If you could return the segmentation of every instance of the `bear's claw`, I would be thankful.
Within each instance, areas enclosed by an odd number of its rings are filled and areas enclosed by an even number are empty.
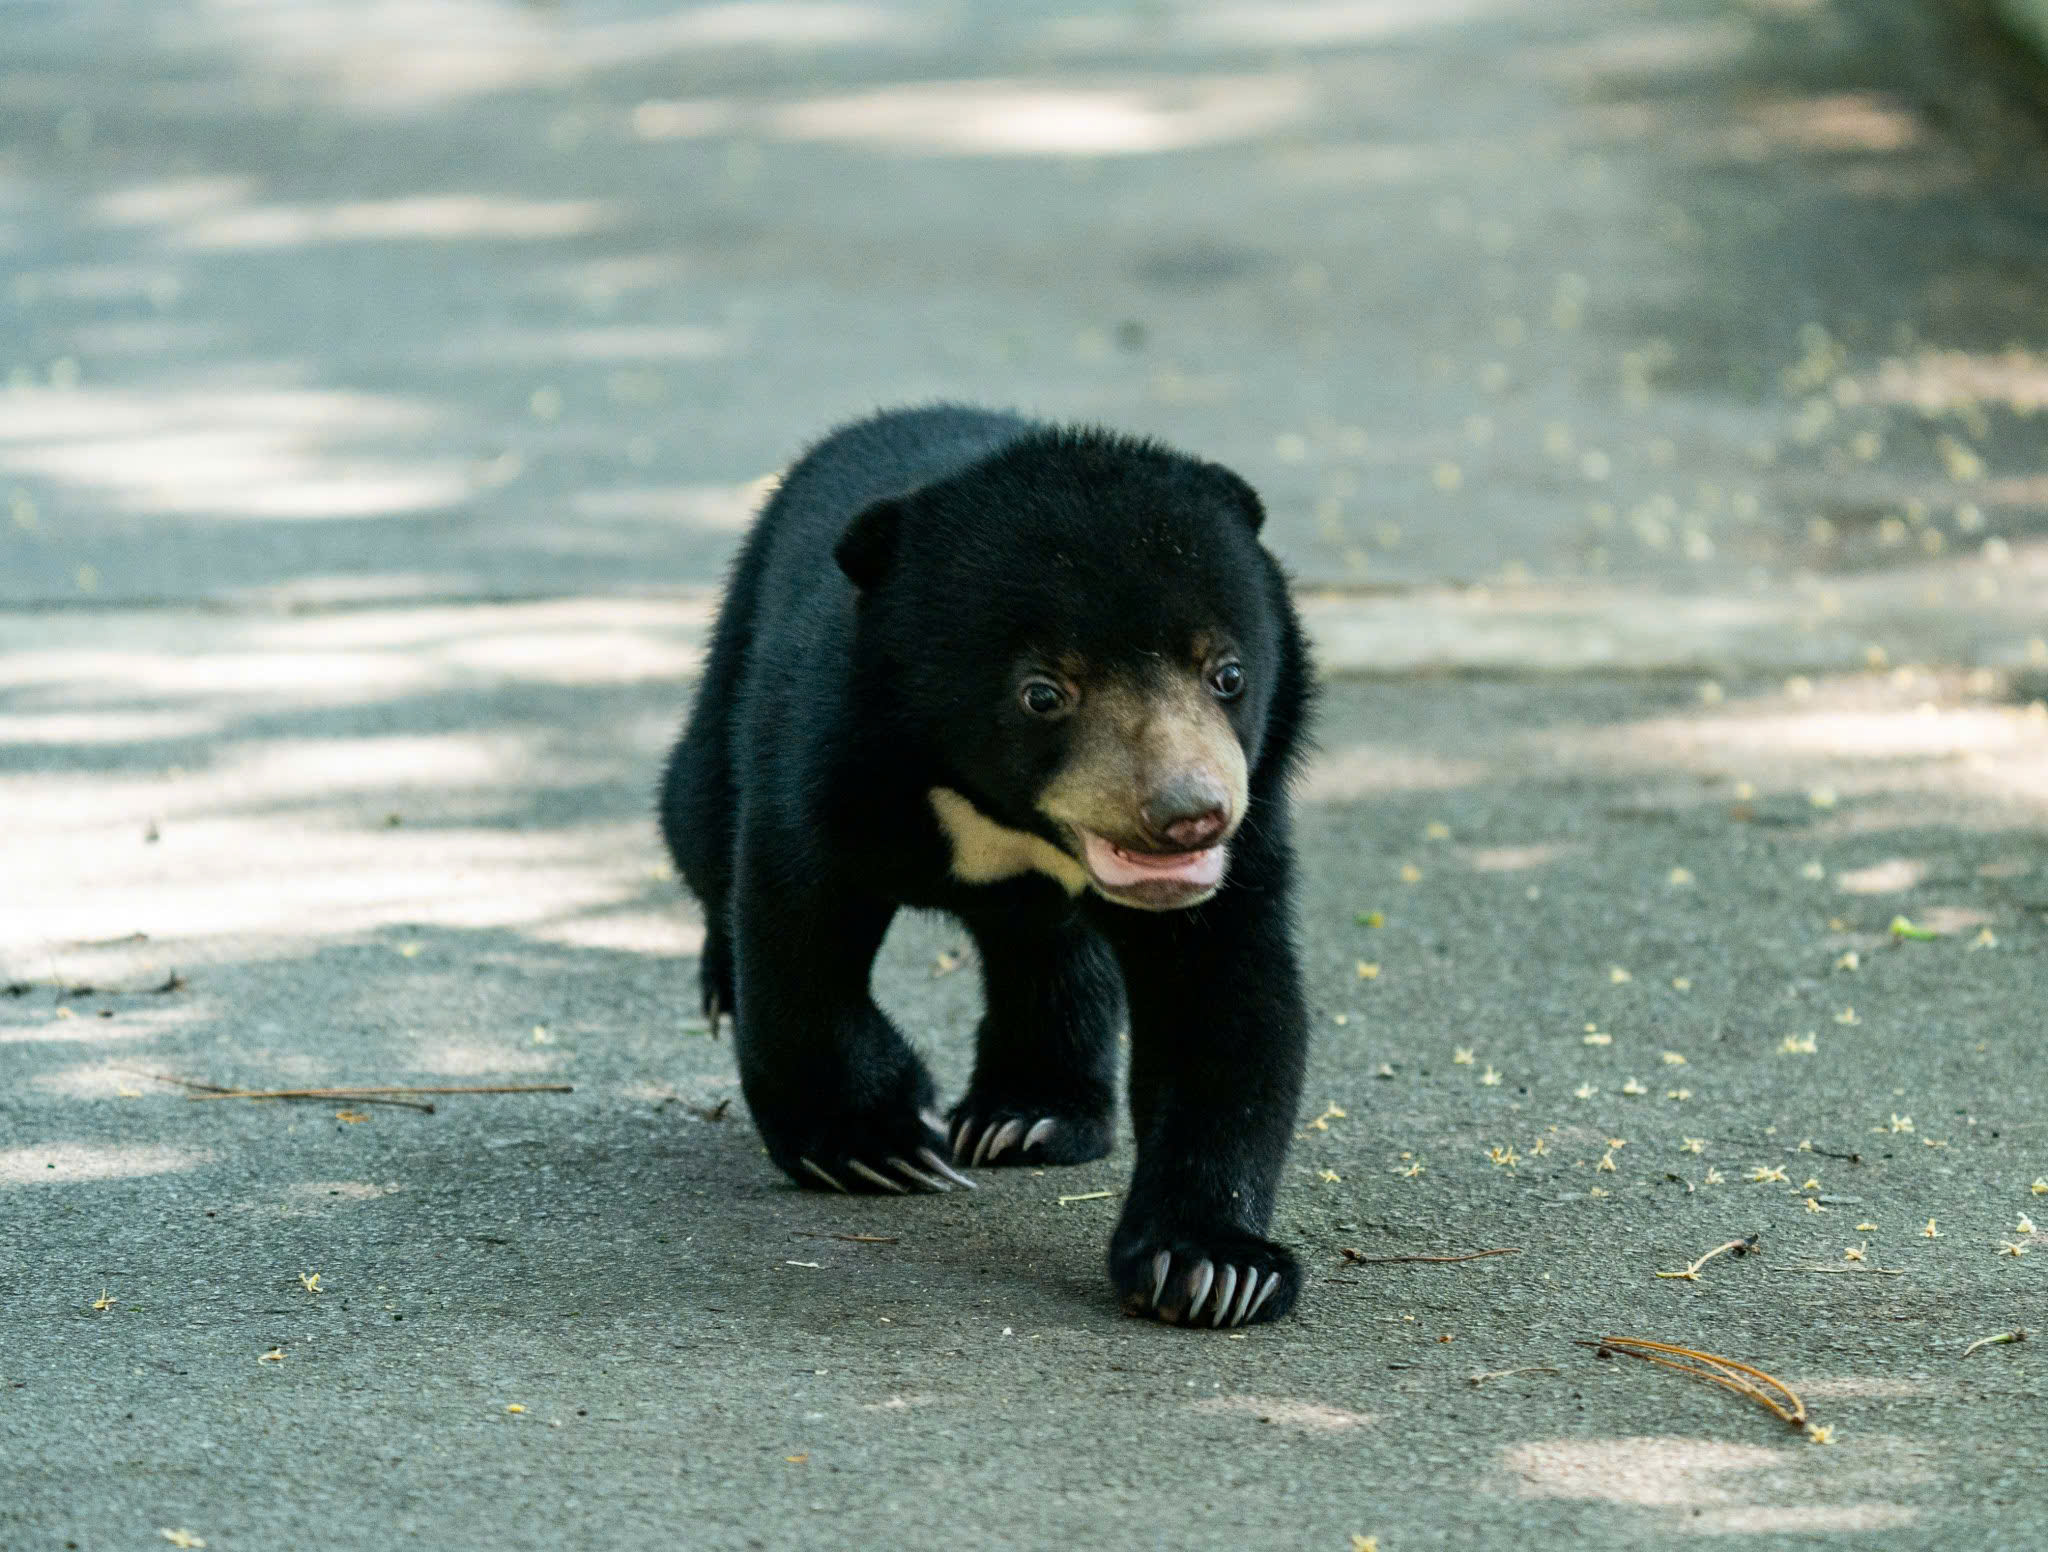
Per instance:
[[[825,1182],[829,1187],[843,1194],[849,1194],[846,1187],[826,1170],[807,1157],[803,1157],[798,1161],[814,1175]]]
[[[1171,1254],[1162,1250],[1154,1259],[1152,1310],[1170,1324],[1208,1325],[1213,1328],[1246,1324],[1281,1285],[1280,1272],[1262,1273],[1248,1266],[1241,1274],[1237,1266],[1225,1264],[1219,1269],[1208,1259],[1199,1260],[1189,1277],[1186,1307],[1169,1311],[1160,1307],[1172,1265]]]
[[[894,1154],[885,1159],[886,1165],[897,1172],[908,1185],[857,1159],[843,1160],[843,1168],[881,1190],[900,1195],[922,1192],[945,1193],[957,1185],[966,1189],[977,1189],[976,1182],[956,1171],[929,1148],[919,1149],[919,1157],[926,1169],[918,1169]],[[801,1166],[832,1189],[843,1194],[851,1194],[853,1189],[807,1155],[797,1159]]]
[[[1284,1248],[1233,1234],[1223,1241],[1222,1254],[1185,1245],[1156,1251],[1117,1274],[1127,1313],[1152,1316],[1168,1324],[1213,1328],[1236,1327],[1276,1318],[1292,1306],[1298,1287],[1298,1269]]]
[[[1108,1152],[1108,1126],[1097,1126],[1085,1119],[1044,1114],[964,1114],[956,1110],[956,1123],[949,1149],[955,1162],[975,1167],[985,1166],[1084,1162]]]
[[[918,1149],[918,1158],[925,1165],[923,1170],[892,1154],[884,1161],[902,1177],[898,1180],[859,1159],[844,1159],[841,1166],[876,1188],[900,1196],[910,1196],[915,1192],[950,1192],[952,1185],[961,1185],[970,1192],[979,1190],[973,1181],[928,1149]],[[814,1159],[800,1157],[796,1161],[843,1196],[852,1196],[852,1188]]]
[[[847,1160],[847,1167],[885,1190],[895,1194],[908,1194],[907,1187],[875,1170],[858,1160]],[[894,1165],[900,1162],[892,1158],[889,1162]]]

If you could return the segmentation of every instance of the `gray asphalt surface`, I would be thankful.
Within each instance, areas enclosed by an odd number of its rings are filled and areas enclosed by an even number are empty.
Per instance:
[[[1856,0],[1091,7],[458,5],[14,5],[0,30],[0,841],[0,1549],[327,1546],[1355,1547],[2022,1546],[2048,1543],[2038,1486],[2048,1208],[2048,711],[2046,184],[2026,69],[1969,26]],[[1111,420],[1232,460],[1261,485],[1332,675],[1304,812],[1303,931],[1320,1039],[1278,1227],[1313,1269],[1298,1318],[1233,1336],[1163,1330],[1117,1314],[1100,1264],[1129,1153],[1072,1171],[983,1171],[978,1195],[855,1203],[797,1192],[769,1169],[738,1102],[729,1049],[693,1026],[695,919],[660,862],[649,797],[753,483],[839,416],[938,394]],[[878,991],[957,1093],[978,997],[960,933],[906,919],[883,955]],[[1703,1348],[1789,1381],[1829,1443],[1726,1391],[1574,1344],[1612,1333]],[[198,1101],[162,1075],[225,1086],[572,1085],[572,1092],[440,1096],[432,1113],[360,1102]]]

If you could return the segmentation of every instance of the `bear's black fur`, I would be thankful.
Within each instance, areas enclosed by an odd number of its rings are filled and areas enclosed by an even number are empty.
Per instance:
[[[952,1166],[1073,1163],[1103,1156],[1112,1144],[1117,1033],[1128,1017],[1136,1168],[1110,1251],[1110,1275],[1126,1309],[1208,1326],[1274,1319],[1292,1307],[1301,1277],[1293,1255],[1265,1237],[1300,1095],[1307,1029],[1295,947],[1288,777],[1305,740],[1311,668],[1281,572],[1257,540],[1264,510],[1236,474],[1147,442],[958,406],[888,412],[835,431],[788,471],[736,561],[692,717],[664,776],[660,815],[667,844],[705,914],[700,983],[713,1027],[730,1011],[743,1092],[772,1159],[801,1186],[856,1191],[945,1189],[968,1182]],[[977,945],[986,1006],[968,1093],[942,1118],[927,1068],[869,996],[870,961],[900,906],[942,909],[960,918]]]

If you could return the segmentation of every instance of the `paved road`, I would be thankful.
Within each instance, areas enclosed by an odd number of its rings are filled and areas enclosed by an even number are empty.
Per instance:
[[[0,1549],[165,1545],[699,1546],[1640,1547],[1740,1536],[1762,1545],[2007,1546],[2048,1542],[2036,1480],[2047,1215],[2048,539],[2042,165],[1996,59],[1887,5],[1793,0],[1018,8],[890,4],[514,6],[13,5],[0,24],[0,657]],[[1129,1154],[1070,1172],[987,1172],[977,1197],[848,1204],[793,1191],[770,1172],[737,1104],[729,1050],[689,1027],[695,926],[655,853],[648,798],[752,484],[836,416],[941,393],[1116,420],[1231,458],[1262,484],[1333,678],[1306,813],[1304,932],[1320,1039],[1280,1225],[1315,1271],[1298,1320],[1212,1340],[1117,1316],[1099,1262]],[[884,956],[879,991],[957,1090],[977,991],[944,922],[904,921]],[[1729,1392],[1573,1345],[1609,1333],[1698,1345],[1791,1381],[1833,1442],[1814,1443]],[[433,1114],[373,1104],[198,1102],[152,1074],[259,1087],[572,1084],[573,1092],[444,1097]],[[1660,1279],[1750,1233],[1760,1252]]]
[[[880,404],[954,395],[1155,430],[1240,464],[1274,500],[1279,548],[1307,580],[1347,583],[1614,576],[1685,588],[1741,588],[1757,571],[1860,569],[2039,529],[2038,422],[2011,412],[2047,399],[2037,347],[2048,213],[2030,128],[1984,124],[1977,82],[1934,68],[1895,5],[1709,0],[1027,7],[936,3],[562,6],[150,3],[10,6],[0,99],[10,142],[0,165],[0,370],[19,386],[0,428],[0,479],[37,521],[9,538],[3,596],[20,600],[524,594],[715,581],[755,481],[828,424]]]

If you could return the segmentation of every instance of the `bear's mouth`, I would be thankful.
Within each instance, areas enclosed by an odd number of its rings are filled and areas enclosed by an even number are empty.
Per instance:
[[[1079,826],[1074,827],[1082,843],[1083,861],[1097,890],[1117,903],[1157,910],[1179,909],[1207,898],[1221,885],[1228,859],[1227,841],[1197,850],[1167,853],[1153,853],[1130,850]]]

